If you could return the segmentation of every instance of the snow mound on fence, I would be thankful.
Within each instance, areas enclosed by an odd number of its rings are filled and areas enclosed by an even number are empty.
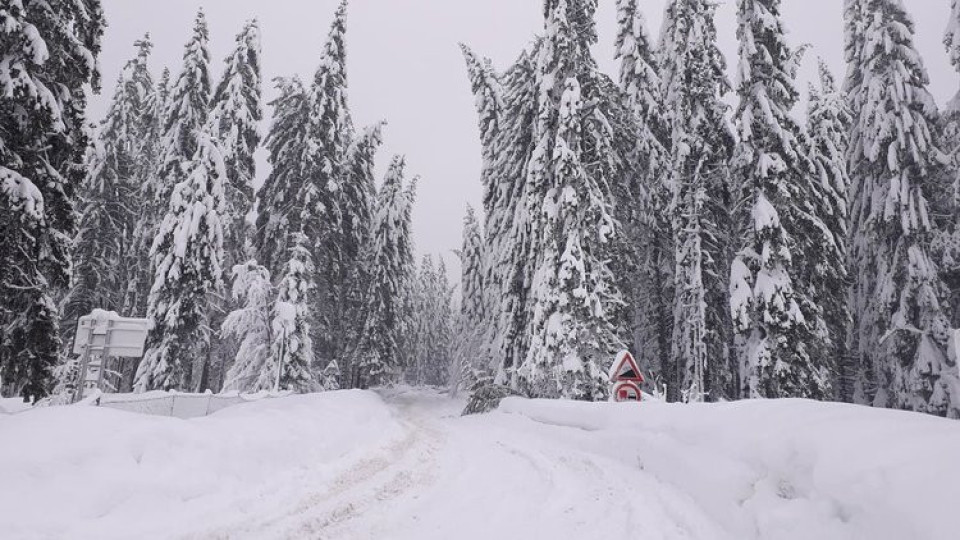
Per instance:
[[[0,416],[0,532],[0,537],[14,539],[53,538],[174,538],[198,529],[241,520],[247,508],[263,508],[264,504],[292,504],[313,486],[325,484],[370,450],[402,435],[401,427],[376,393],[348,391],[258,401],[226,409],[207,417],[188,420],[135,414],[99,407],[54,407],[37,409],[18,415]],[[289,492],[291,498],[268,496]]]
[[[746,401],[737,403],[696,405],[588,403],[529,400],[506,398],[498,410],[500,414],[521,415],[553,433],[564,444],[572,444],[641,469],[652,482],[688,494],[694,504],[730,533],[728,538],[778,540],[871,538],[948,540],[960,538],[960,523],[956,518],[960,503],[960,422],[912,413],[796,400]]]

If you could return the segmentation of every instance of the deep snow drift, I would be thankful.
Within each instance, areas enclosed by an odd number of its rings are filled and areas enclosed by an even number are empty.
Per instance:
[[[0,416],[0,530],[4,539],[59,538],[379,538],[402,539],[576,538],[797,539],[954,539],[960,537],[960,423],[922,415],[806,401],[757,401],[718,405],[594,404],[507,399],[493,414],[460,418],[462,403],[426,392],[395,390],[381,394],[355,391],[286,398],[237,406],[204,419],[178,420],[86,407],[54,408]]]

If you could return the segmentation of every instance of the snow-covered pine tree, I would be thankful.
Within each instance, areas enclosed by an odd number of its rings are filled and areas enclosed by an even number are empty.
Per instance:
[[[854,29],[847,42],[863,42],[859,57],[858,76],[848,81],[855,106],[850,155],[852,184],[851,243],[856,344],[865,375],[860,398],[879,406],[900,408],[942,415],[960,416],[957,367],[947,356],[948,322],[944,309],[945,289],[929,250],[936,226],[931,217],[929,199],[947,195],[933,192],[932,160],[937,150],[932,130],[937,109],[927,89],[928,75],[913,44],[914,24],[900,0],[862,0],[862,20],[848,20],[848,28]]]
[[[487,342],[486,349],[497,359],[506,354],[507,345],[505,336],[509,315],[500,318],[500,307],[504,292],[508,289],[510,266],[504,265],[495,255],[502,252],[509,228],[513,225],[513,212],[516,200],[515,191],[509,184],[511,179],[505,182],[503,169],[504,154],[509,155],[506,136],[510,127],[516,127],[515,122],[508,126],[504,125],[508,120],[505,92],[517,90],[515,86],[505,88],[504,83],[494,69],[489,59],[478,57],[467,45],[461,44],[478,115],[482,162],[481,179],[483,207],[489,233],[485,240],[491,247],[485,251],[492,256],[482,261],[485,289],[482,293],[486,311],[490,311],[492,315],[479,322],[483,325],[474,329],[474,333],[480,334],[479,340]],[[503,77],[507,83],[515,83],[519,67],[515,67]]]
[[[453,333],[452,293],[445,264],[441,256],[438,266],[434,264],[433,257],[427,255],[423,258],[415,289],[414,317],[415,327],[415,355],[413,363],[407,371],[407,380],[413,384],[439,386],[448,382],[450,374]]]
[[[662,90],[656,53],[646,30],[645,20],[636,0],[618,0],[618,31],[616,43],[616,58],[620,60],[619,84],[625,106],[629,109],[637,128],[635,149],[631,161],[636,169],[633,191],[643,191],[649,200],[648,206],[634,200],[620,206],[627,209],[624,227],[628,245],[637,250],[630,259],[632,266],[620,270],[632,277],[635,326],[634,349],[641,368],[657,377],[662,377],[664,359],[669,356],[672,327],[672,311],[673,293],[672,282],[673,262],[672,233],[666,211],[670,201],[670,191],[662,173],[669,146],[669,134],[665,128],[662,110]]]
[[[345,40],[346,24],[346,4],[344,0],[337,11],[310,91],[306,138],[302,160],[304,184],[299,191],[296,206],[304,233],[310,243],[307,247],[314,260],[316,292],[311,296],[314,303],[313,343],[316,360],[322,365],[342,355],[343,349],[339,324],[344,313],[342,298],[343,286],[353,261],[347,261],[345,246],[349,241],[355,247],[359,239],[345,237],[343,223],[353,223],[352,208],[348,207],[344,196],[348,178],[345,159],[354,133],[347,103],[347,81]]]
[[[800,96],[795,87],[796,54],[786,42],[779,0],[738,0],[739,66],[737,84],[739,103],[735,116],[739,141],[731,164],[736,196],[736,210],[740,247],[731,269],[731,305],[743,393],[750,397],[797,397],[823,399],[830,394],[832,356],[821,354],[828,349],[819,343],[829,338],[820,318],[819,293],[806,282],[798,254],[825,265],[825,260],[804,249],[822,247],[824,239],[834,243],[833,232],[823,239],[826,226],[814,210],[814,194],[808,187],[814,181],[800,126],[789,115]],[[812,233],[805,227],[812,226],[820,241],[811,246],[806,240]]]
[[[593,1],[569,3],[565,0],[546,1],[546,32],[537,60],[538,114],[533,133],[538,145],[528,166],[528,181],[531,191],[526,199],[535,235],[531,244],[535,268],[530,295],[531,317],[528,330],[532,342],[514,384],[533,396],[594,400],[604,398],[607,392],[606,366],[623,343],[613,312],[622,300],[609,264],[617,227],[612,215],[612,136],[602,110],[592,101],[600,97],[598,70],[588,48],[597,40],[593,19],[596,5]]]
[[[194,367],[183,362],[191,361],[205,368],[209,345],[208,294],[222,288],[223,243],[221,218],[224,202],[225,168],[219,148],[206,130],[210,95],[209,56],[207,51],[208,33],[205,15],[201,9],[197,15],[192,35],[185,47],[183,68],[171,92],[161,149],[160,173],[147,191],[154,197],[153,204],[166,206],[164,217],[158,225],[151,249],[154,277],[148,300],[148,314],[155,322],[144,358],[139,367],[135,385],[138,392],[157,389],[193,389]]]
[[[347,375],[351,387],[367,387],[392,380],[398,375],[405,355],[401,348],[406,336],[408,322],[404,304],[412,278],[413,262],[411,232],[411,209],[415,196],[416,180],[404,187],[405,160],[398,156],[393,159],[377,197],[370,239],[366,247],[365,259],[369,270],[369,280],[366,292],[363,329],[351,364],[354,371]]]
[[[728,108],[721,99],[731,88],[725,74],[726,63],[716,43],[715,4],[707,0],[671,0],[667,7],[659,51],[665,118],[671,137],[671,152],[667,161],[672,194],[669,212],[673,234],[675,270],[674,327],[671,345],[671,355],[664,378],[670,400],[699,399],[707,392],[710,399],[736,396],[738,392],[734,366],[730,355],[731,335],[728,282],[730,254],[729,232],[733,226],[728,216],[731,202],[727,165],[733,146],[733,137],[725,117]]]
[[[187,177],[175,186],[167,214],[160,226],[151,252],[156,270],[156,278],[150,293],[148,315],[155,323],[148,339],[148,347],[137,373],[136,390],[140,392],[157,389],[204,390],[211,341],[210,328],[211,306],[209,296],[223,289],[223,227],[222,216],[225,205],[226,170],[222,155],[210,134],[203,130],[196,137],[197,150],[192,160],[186,163]]]
[[[297,191],[302,182],[300,159],[303,152],[309,104],[307,91],[299,78],[277,78],[275,82],[279,96],[269,104],[273,110],[271,128],[266,141],[271,171],[257,194],[257,221],[255,243],[259,253],[259,261],[272,272],[279,272],[286,261],[288,232],[297,222],[298,213],[294,211]]]
[[[484,341],[486,335],[485,328],[486,320],[489,315],[486,311],[483,268],[484,260],[484,238],[473,207],[468,207],[464,221],[462,246],[458,254],[461,262],[460,301],[460,308],[457,320],[457,333],[450,385],[454,393],[463,388],[471,388],[477,383],[490,378],[496,366],[490,365],[486,352],[487,347]]]
[[[435,338],[427,375],[427,383],[434,386],[441,386],[446,384],[449,380],[453,365],[453,359],[455,335],[455,319],[454,288],[450,283],[448,270],[444,258],[440,256],[436,271],[437,281],[435,292],[437,306],[436,311]]]
[[[235,360],[226,375],[223,387],[223,391],[255,392],[273,389],[275,384],[275,360],[272,355],[273,338],[272,329],[272,317],[277,296],[268,270],[254,261],[249,262],[233,267],[233,282],[232,295],[236,304],[242,306],[229,314],[222,325],[221,332],[236,339],[239,344]]]
[[[483,199],[484,209],[488,214],[494,212],[499,205],[503,195],[493,182],[494,169],[496,158],[497,145],[500,128],[499,124],[504,108],[502,84],[489,59],[479,57],[466,45],[460,44],[464,56],[479,118],[480,138],[482,150],[483,167],[481,181],[483,188]]]
[[[638,0],[617,0],[618,32],[616,43],[616,57],[620,62],[620,71],[619,82],[627,106],[634,114],[640,131],[637,136],[639,153],[647,163],[650,169],[654,171],[662,160],[669,144],[668,135],[665,130],[662,107],[661,83],[656,52],[647,31],[645,18],[638,6]]]
[[[312,339],[311,322],[314,318],[311,312],[313,304],[310,297],[314,288],[313,278],[315,271],[312,265],[312,257],[307,247],[311,243],[303,233],[297,233],[292,235],[287,244],[291,246],[281,282],[278,287],[278,294],[273,313],[272,329],[273,333],[271,368],[269,372],[272,378],[277,377],[277,366],[281,366],[279,378],[279,388],[302,393],[317,390]]]
[[[225,240],[228,268],[249,258],[248,245],[247,217],[253,205],[254,185],[256,166],[254,154],[259,146],[261,137],[259,127],[263,117],[261,82],[261,55],[260,32],[257,21],[253,20],[246,23],[243,29],[236,37],[236,46],[225,62],[225,71],[213,95],[209,120],[211,130],[222,149],[227,170],[225,225]]]
[[[337,294],[341,305],[338,320],[333,322],[342,352],[336,361],[337,371],[342,374],[351,372],[349,350],[357,345],[363,322],[364,296],[369,278],[369,270],[363,262],[363,248],[369,243],[372,224],[372,209],[375,190],[375,164],[376,154],[382,143],[383,122],[364,129],[363,133],[352,141],[346,157],[346,168],[347,180],[344,184],[346,207],[351,209],[349,216],[342,225],[341,231],[346,241],[343,246],[345,258],[350,263],[344,270],[345,281]]]
[[[341,389],[342,372],[338,361],[333,360],[324,368],[320,375],[319,386],[322,391],[335,391]]]
[[[80,191],[80,228],[73,247],[74,283],[64,303],[65,333],[71,335],[77,319],[95,309],[123,312],[129,283],[135,279],[135,268],[127,264],[133,256],[136,227],[141,210],[140,199],[141,161],[150,120],[149,101],[155,87],[147,64],[153,45],[148,35],[134,43],[139,53],[125,65],[88,162],[88,174]]]
[[[165,213],[167,200],[161,200],[157,192],[163,185],[158,173],[163,155],[163,138],[166,131],[166,123],[170,100],[170,72],[168,68],[164,68],[160,79],[155,86],[154,91],[148,95],[145,105],[144,132],[138,162],[137,181],[139,188],[137,195],[140,207],[134,234],[133,245],[126,264],[130,270],[131,279],[127,284],[122,313],[139,316],[146,313],[149,294],[153,281],[152,261],[149,255],[157,228]]]
[[[819,68],[820,88],[810,85],[807,115],[807,127],[809,151],[816,173],[814,177],[823,195],[813,203],[821,209],[818,213],[834,240],[816,247],[823,252],[806,253],[800,264],[812,266],[812,288],[817,292],[830,348],[826,353],[836,359],[835,378],[835,398],[851,403],[858,369],[847,348],[850,328],[850,318],[848,289],[847,249],[849,205],[848,192],[850,183],[847,165],[850,126],[852,121],[845,95],[838,88],[826,64],[821,60]]]
[[[105,24],[100,0],[75,0],[50,6],[48,2],[5,1],[0,12],[0,63],[4,66],[0,80],[0,220],[0,321],[0,393],[34,399],[46,397],[52,386],[51,371],[57,362],[60,349],[59,313],[55,298],[69,286],[71,273],[70,243],[76,232],[75,193],[85,177],[83,162],[88,143],[85,112],[88,89],[99,90],[98,55]]]
[[[247,221],[254,203],[254,183],[256,172],[255,155],[261,140],[259,125],[263,118],[261,83],[261,52],[259,27],[256,20],[247,22],[236,38],[235,48],[225,60],[224,73],[211,99],[211,109],[208,124],[223,153],[227,172],[226,187],[226,204],[223,216],[224,226],[225,268],[231,268],[253,256],[251,231]],[[218,339],[211,356],[208,385],[214,389],[219,389],[227,367],[235,357],[239,343],[224,335],[224,339]],[[225,314],[239,307],[229,296],[215,299],[216,308],[213,312],[213,325],[218,328],[222,325]]]
[[[209,37],[205,14],[201,9],[197,14],[192,34],[185,47],[182,70],[170,92],[169,103],[165,110],[166,122],[163,132],[159,173],[149,191],[159,209],[158,214],[162,217],[168,210],[170,197],[176,186],[186,177],[189,163],[198,152],[200,135],[208,121],[211,94],[210,59],[207,48]]]
[[[951,291],[951,325],[955,328],[960,328],[960,91],[942,110],[938,128],[942,150],[945,154],[941,181],[950,194],[936,202],[939,230],[935,242],[942,278]],[[953,0],[952,10],[944,41],[951,62],[956,70],[960,71],[960,0]]]
[[[431,255],[423,255],[419,271],[412,285],[412,339],[411,364],[405,371],[405,378],[408,383],[417,386],[422,386],[426,384],[426,377],[430,356],[436,312],[435,298],[434,293],[437,281],[437,275]]]
[[[487,62],[472,61],[473,55],[467,54],[468,67],[480,114],[481,139],[484,143],[484,160],[493,159],[493,163],[484,163],[484,179],[485,248],[482,268],[483,300],[488,316],[483,328],[485,345],[499,383],[506,383],[526,355],[529,339],[525,332],[528,318],[527,297],[532,271],[528,255],[529,216],[524,200],[526,167],[536,143],[533,139],[533,126],[536,116],[535,57],[540,46],[539,40],[530,52],[524,52],[513,66],[497,79]],[[495,116],[498,94],[504,110]]]

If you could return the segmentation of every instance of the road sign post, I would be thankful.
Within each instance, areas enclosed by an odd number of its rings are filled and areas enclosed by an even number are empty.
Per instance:
[[[80,318],[75,339],[73,353],[81,355],[80,363],[79,378],[73,401],[80,401],[89,390],[103,389],[105,372],[107,367],[107,359],[112,357],[133,358],[142,357],[148,332],[151,326],[149,319],[125,318],[115,313],[102,310],[94,310],[91,314]]]
[[[645,380],[636,362],[631,353],[627,351],[623,351],[617,357],[611,368],[609,375],[610,382],[612,386],[612,392],[611,397],[613,401],[620,402],[638,402],[642,401],[642,394],[641,387]]]

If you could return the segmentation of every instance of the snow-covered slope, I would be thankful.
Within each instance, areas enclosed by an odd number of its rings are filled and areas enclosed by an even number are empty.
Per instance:
[[[3,538],[202,538],[567,539],[787,539],[953,540],[960,537],[956,512],[960,503],[960,423],[915,414],[801,401],[746,402],[720,405],[596,404],[508,399],[493,414],[460,418],[461,403],[427,392],[403,390],[386,393],[338,392],[242,405],[202,419],[176,420],[82,407],[39,410],[0,418],[0,530]]]
[[[7,540],[41,538],[84,539],[177,538],[198,529],[240,520],[250,513],[263,515],[279,511],[309,493],[327,488],[340,471],[403,434],[399,423],[377,395],[354,391],[261,401],[226,409],[208,418],[185,420],[142,415],[94,407],[52,407],[0,418],[0,538]]]
[[[501,405],[501,412],[520,415],[542,426],[559,426],[543,432],[577,448],[644,471],[634,479],[637,483],[660,485],[663,490],[688,499],[718,530],[690,535],[695,538],[832,539],[960,539],[960,521],[955,517],[960,505],[960,422],[903,412],[798,400],[748,401],[718,405],[689,405],[646,404],[640,408],[613,404],[589,404],[510,400]]]

